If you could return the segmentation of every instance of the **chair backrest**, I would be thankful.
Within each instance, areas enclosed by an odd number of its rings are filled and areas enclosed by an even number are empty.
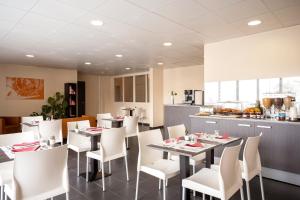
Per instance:
[[[68,132],[67,139],[67,144],[70,144],[76,146],[89,146],[90,144],[90,137],[87,137],[74,132],[71,132],[76,129],[76,126],[79,121],[75,121],[73,122],[67,122],[67,128]],[[82,122],[81,125],[85,125],[86,126],[88,125],[87,122]],[[87,121],[89,122],[89,120],[84,120]]]
[[[113,117],[111,113],[103,113],[101,114],[97,114],[97,127],[112,128],[112,122],[108,120],[101,120],[104,119],[112,119]]]
[[[69,191],[68,173],[67,160],[67,146],[66,145],[58,147],[51,149],[32,152],[28,152],[16,153],[14,162],[13,179],[12,184],[15,189],[16,193],[12,199],[22,200],[24,199],[28,200],[35,199],[47,199],[57,195],[65,193]],[[43,181],[43,177],[48,177],[46,178]]]
[[[169,134],[169,138],[174,138],[181,137],[186,135],[186,128],[184,124],[181,124],[179,125],[168,127],[167,128]]]
[[[62,142],[63,141],[62,130],[62,121],[60,120],[50,120],[48,121],[41,121],[39,124],[39,129],[40,137],[47,140],[52,136],[54,136],[56,141],[58,142]]]
[[[30,123],[34,121],[43,121],[43,116],[25,116],[27,117],[22,117],[21,120],[22,123]],[[30,131],[34,131],[34,132],[38,133],[38,127],[36,126],[31,127],[26,125],[22,124],[22,132]]]
[[[147,164],[152,163],[163,158],[163,152],[158,150],[153,149],[147,146],[147,145],[152,144],[159,144],[163,142],[163,139],[162,134],[160,129],[159,129],[148,130],[150,131],[139,132],[138,134],[139,152],[137,169],[139,170],[140,166],[143,165]]]
[[[241,188],[243,184],[242,179],[241,169],[239,161],[239,154],[243,141],[238,145],[230,147],[225,147],[220,160],[219,177],[220,177],[219,181],[221,192],[222,195],[224,199],[228,199],[234,194]]]
[[[246,181],[250,180],[261,171],[261,164],[260,157],[258,149],[259,143],[262,136],[262,132],[259,136],[252,137],[248,137],[248,138],[245,145],[243,153],[243,166],[245,177]]]
[[[30,131],[26,132],[19,133],[7,134],[0,134],[0,146],[11,146],[15,144],[26,142],[34,142],[35,140],[35,133],[33,131]]]
[[[120,107],[120,112],[122,116],[129,116],[129,111],[125,109],[127,108],[125,107]]]
[[[79,129],[83,129],[90,128],[91,127],[90,122],[89,120],[83,120],[81,121],[77,121],[78,130]],[[76,123],[75,126],[76,128]]]
[[[116,158],[123,157],[126,155],[125,136],[125,128],[123,127],[119,128],[104,129],[101,135],[100,143],[101,145],[100,149],[101,149],[104,161],[116,159]]]
[[[123,123],[123,127],[125,127],[126,136],[130,136],[137,135],[138,131],[139,131],[138,128],[138,117],[136,116],[125,116],[124,119]]]

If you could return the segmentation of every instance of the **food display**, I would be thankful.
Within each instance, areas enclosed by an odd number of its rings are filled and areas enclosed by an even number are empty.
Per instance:
[[[274,105],[276,109],[280,110],[282,108],[283,104],[283,98],[274,98]]]
[[[273,98],[263,98],[262,101],[263,105],[266,109],[270,109],[272,107],[273,103]]]

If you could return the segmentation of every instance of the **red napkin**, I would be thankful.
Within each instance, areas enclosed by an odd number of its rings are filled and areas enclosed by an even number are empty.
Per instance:
[[[178,137],[176,137],[176,139],[177,141],[182,140],[184,140],[184,137],[182,136]]]
[[[38,145],[36,146],[34,146],[22,148],[16,149],[12,149],[12,152],[24,152],[35,151],[41,146]]]
[[[216,137],[219,139],[229,139],[229,134],[228,133],[224,133],[223,136]]]
[[[103,129],[100,127],[91,127],[86,129],[88,131],[101,131]]]
[[[193,134],[199,137],[201,137],[203,133],[199,132],[200,133],[195,133]]]
[[[34,142],[26,142],[18,144],[14,144],[13,147],[26,146],[35,146],[40,144],[40,142],[38,141]]]
[[[203,147],[203,144],[199,142],[192,144],[186,144],[186,146],[193,147]]]
[[[169,144],[167,143],[171,143],[171,139],[167,139],[163,141],[165,142],[163,143]]]

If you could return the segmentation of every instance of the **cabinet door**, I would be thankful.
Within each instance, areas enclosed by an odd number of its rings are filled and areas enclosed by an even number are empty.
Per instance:
[[[299,159],[300,147],[299,143],[300,139],[300,126],[298,125],[279,123],[272,123],[271,128],[269,132],[263,132],[263,138],[261,144],[262,163],[264,167],[286,171],[299,174],[300,172],[300,164]],[[259,132],[256,133],[259,134]]]
[[[274,123],[266,122],[256,122],[255,125],[255,135],[259,135],[261,133],[263,134],[260,142],[259,149],[260,156],[261,158],[262,166],[272,168],[272,160],[275,158],[272,158],[274,154],[273,153],[274,150],[273,147],[274,142],[272,141],[275,139],[272,134],[274,127]]]
[[[204,132],[211,134],[215,134],[214,133],[215,130],[219,130],[220,126],[219,125],[220,121],[219,119],[211,118],[205,118],[203,119],[204,121]]]
[[[243,139],[244,141],[241,150],[240,149],[239,159],[243,160],[243,152],[245,143],[248,137],[254,136],[254,123],[250,121],[246,120],[223,120],[220,124],[221,129],[220,132],[221,134],[226,133],[233,137],[238,137]],[[240,144],[240,141],[238,141],[231,144],[232,145],[236,145]]]
[[[204,132],[205,130],[205,119],[198,117],[192,117],[190,118],[191,122],[191,133]]]

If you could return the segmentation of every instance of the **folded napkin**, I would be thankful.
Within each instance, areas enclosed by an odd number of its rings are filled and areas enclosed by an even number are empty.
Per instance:
[[[40,142],[38,141],[34,141],[36,142],[25,142],[18,144],[14,144],[13,147],[17,147],[28,146],[35,146],[40,144]]]
[[[224,133],[223,136],[220,136],[216,138],[218,139],[229,139],[229,134],[228,133]]]
[[[172,140],[171,139],[167,139],[163,141],[165,142],[163,143],[168,144],[172,142]]]
[[[182,140],[184,140],[184,137],[182,136],[178,137],[176,137],[176,139],[177,141]]]
[[[203,144],[199,142],[192,144],[186,144],[186,146],[193,147],[203,147]]]
[[[16,148],[18,149],[13,148],[12,151],[13,152],[23,152],[36,151],[40,146],[41,145],[37,145],[35,146],[20,148]]]
[[[86,129],[88,131],[101,131],[103,129],[100,127],[91,127]]]

